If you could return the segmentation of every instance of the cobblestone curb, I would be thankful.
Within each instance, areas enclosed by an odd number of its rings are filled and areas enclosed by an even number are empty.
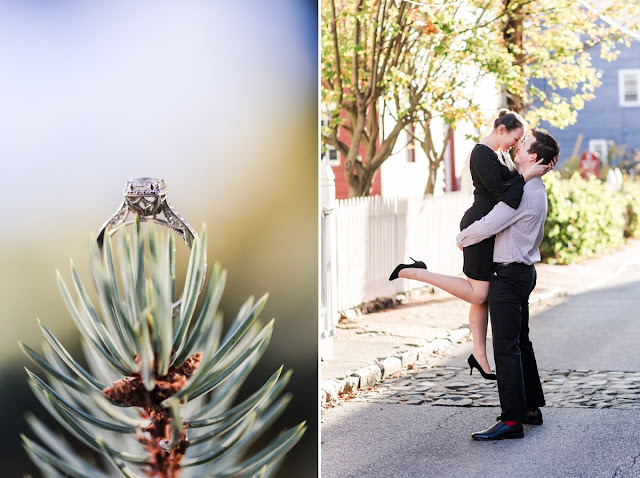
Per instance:
[[[322,407],[334,404],[341,395],[359,390],[365,390],[385,380],[389,377],[418,363],[423,363],[436,352],[441,352],[455,343],[460,343],[470,336],[470,328],[463,327],[449,332],[445,338],[438,338],[424,345],[415,347],[411,349],[392,356],[380,359],[373,365],[355,370],[346,378],[326,380],[320,384],[320,399]]]

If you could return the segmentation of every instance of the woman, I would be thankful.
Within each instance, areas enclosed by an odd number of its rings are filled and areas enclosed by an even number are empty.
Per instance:
[[[473,205],[465,212],[460,224],[461,230],[485,216],[501,200],[514,209],[518,207],[522,198],[524,183],[534,177],[540,177],[553,167],[540,164],[542,160],[523,175],[518,173],[513,162],[507,153],[511,148],[517,145],[524,135],[526,124],[519,114],[503,108],[494,122],[494,130],[475,146],[470,157],[470,167],[473,184],[475,188]],[[473,354],[467,359],[472,371],[475,366],[485,379],[495,380],[496,376],[492,373],[486,354],[486,340],[488,321],[488,308],[486,302],[488,293],[490,276],[493,272],[493,249],[495,236],[463,249],[464,261],[463,271],[468,279],[429,272],[424,262],[419,261],[412,264],[399,264],[391,275],[389,280],[400,278],[413,279],[434,285],[471,304],[469,315],[469,323],[473,338]]]

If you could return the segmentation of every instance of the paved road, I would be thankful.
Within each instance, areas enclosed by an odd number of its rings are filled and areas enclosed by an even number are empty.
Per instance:
[[[571,297],[533,317],[531,324],[531,335],[540,368],[549,376],[563,370],[568,373],[558,375],[561,382],[552,393],[553,384],[549,382],[549,397],[572,393],[571,403],[554,398],[544,410],[545,423],[540,427],[526,427],[524,439],[485,443],[472,441],[469,434],[493,424],[498,408],[489,406],[437,406],[419,386],[426,380],[438,384],[436,379],[414,380],[411,385],[406,377],[386,382],[361,398],[328,410],[322,418],[321,472],[323,478],[370,477],[595,477],[640,477],[640,377],[640,344],[640,267],[633,267],[615,281],[592,291]],[[462,365],[471,348],[465,343],[439,362],[443,371],[449,373]],[[614,397],[602,404],[607,408],[590,408],[607,393]],[[398,391],[405,385],[418,394],[399,396]],[[487,395],[496,392],[483,387]],[[454,393],[465,393],[463,387]]]

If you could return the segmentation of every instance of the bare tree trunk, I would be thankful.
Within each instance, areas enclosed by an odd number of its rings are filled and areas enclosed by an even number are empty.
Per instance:
[[[359,167],[357,172],[348,172],[345,169],[345,175],[350,174],[347,181],[349,188],[349,197],[369,196],[371,192],[372,184],[376,174],[379,168],[370,165],[370,160],[367,160],[364,164],[357,162]]]
[[[420,144],[429,162],[429,174],[424,194],[425,196],[433,194],[435,190],[435,185],[437,172],[442,162],[453,131],[453,127],[448,125],[443,142],[442,148],[439,154],[436,153],[431,132],[428,123],[422,123],[422,126],[425,133],[425,139]]]
[[[366,111],[359,110],[351,115],[349,126],[350,130],[351,141],[348,147],[348,152],[344,166],[344,174],[349,190],[349,197],[353,197],[357,191],[361,191],[364,172],[364,168],[361,160],[358,159],[360,148],[366,134]]]
[[[347,181],[349,197],[370,196],[370,191],[371,183],[370,179],[371,173],[368,169],[364,167],[360,161],[357,161],[358,169],[357,171],[347,171],[345,168],[345,177]]]
[[[362,168],[360,172],[347,171],[345,168],[345,177],[347,181],[349,197],[369,196],[370,192],[366,187],[366,183],[368,182],[368,177],[369,175],[366,169]],[[357,164],[360,164],[359,160]]]
[[[425,196],[434,194],[436,176],[438,168],[438,165],[430,161],[429,166],[429,174],[426,185],[425,190]]]
[[[371,192],[372,185],[376,172],[376,170],[371,171],[371,170],[365,168],[365,173],[361,176],[360,187],[357,191],[354,191],[354,196],[369,196]]]

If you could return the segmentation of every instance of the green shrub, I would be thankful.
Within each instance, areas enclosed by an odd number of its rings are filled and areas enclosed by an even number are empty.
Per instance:
[[[623,183],[623,192],[626,203],[624,237],[640,237],[640,222],[639,218],[640,214],[640,181],[633,181],[629,179],[625,179]]]
[[[544,179],[548,196],[548,211],[543,240],[540,248],[543,259],[550,263],[566,264],[578,261],[624,244],[625,225],[627,221],[629,201],[623,193],[614,190],[606,184],[595,178],[584,180],[577,173],[563,181],[557,173],[550,173]]]

